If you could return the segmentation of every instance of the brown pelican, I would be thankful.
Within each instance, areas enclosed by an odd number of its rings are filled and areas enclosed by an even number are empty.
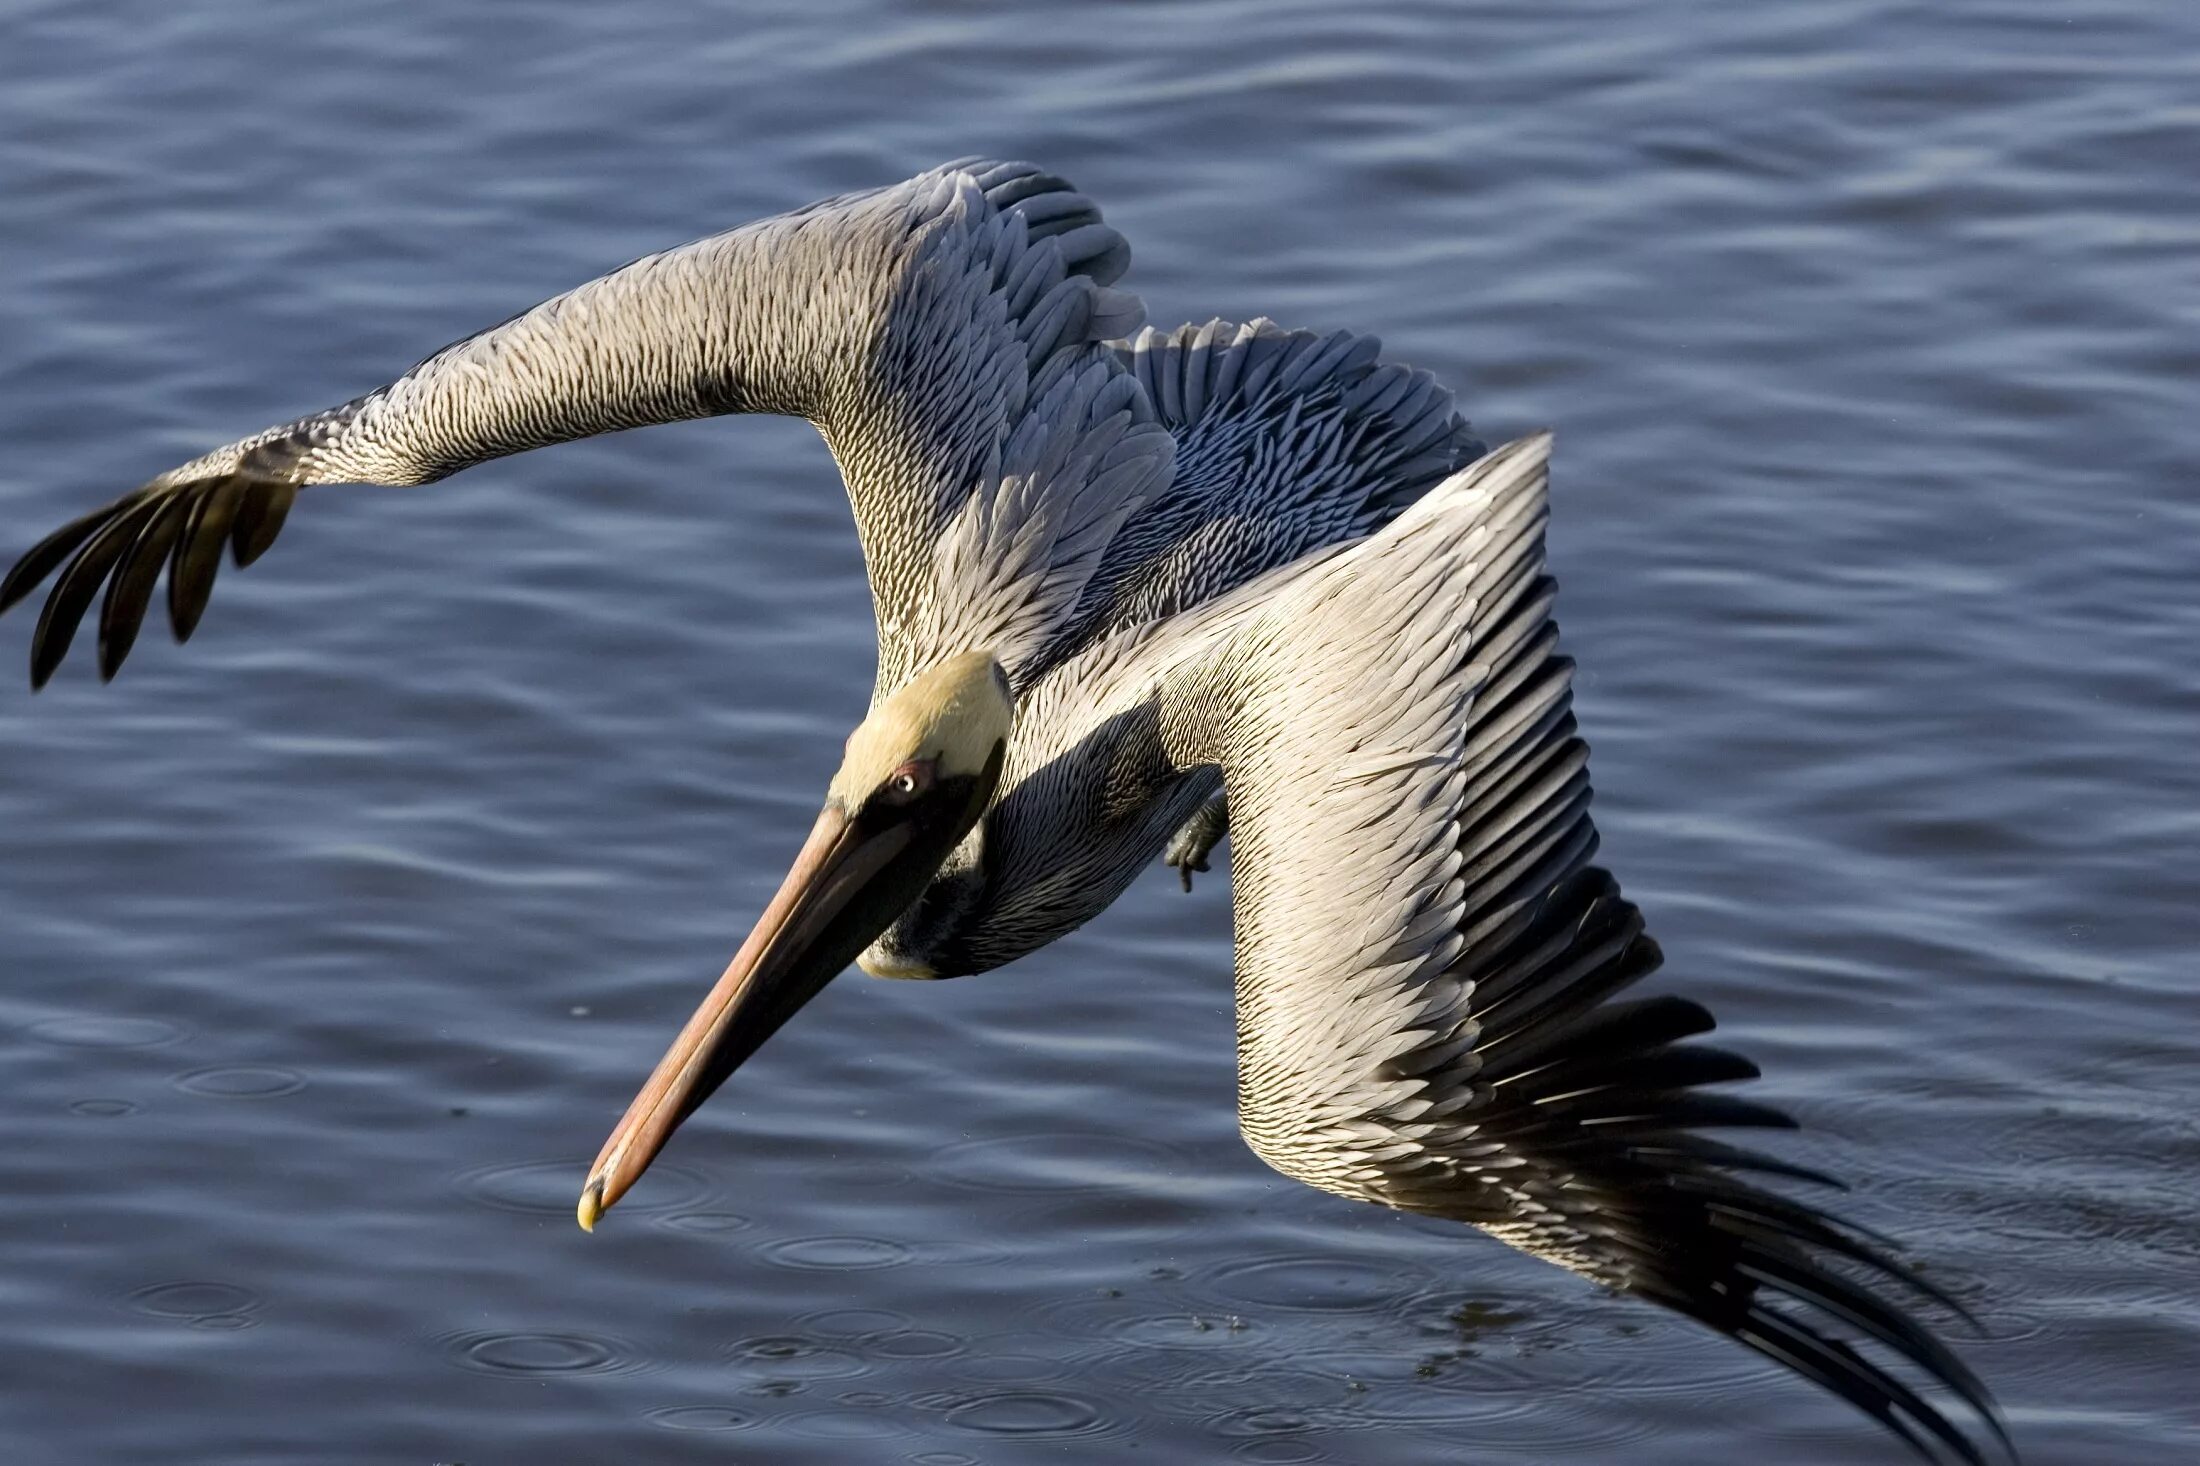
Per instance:
[[[586,1228],[633,1186],[670,1135],[761,1043],[852,960],[876,976],[941,979],[998,967],[1083,924],[1159,856],[1190,877],[1227,829],[1233,864],[1241,1124],[1250,1147],[1280,1172],[1339,1195],[1459,1220],[1596,1281],[1697,1318],[1840,1395],[1927,1455],[1977,1463],[2009,1447],[1988,1392],[1948,1347],[1887,1296],[1899,1287],[1962,1311],[1859,1229],[1748,1177],[1829,1178],[1702,1132],[1790,1124],[1778,1111],[1705,1088],[1757,1074],[1741,1056],[1691,1041],[1714,1022],[1685,997],[1617,998],[1662,960],[1638,912],[1602,868],[1544,558],[1548,436],[1485,452],[1428,374],[1384,361],[1373,338],[1220,323],[1138,333],[1139,302],[1113,289],[1129,249],[1084,195],[1031,165],[968,160],[646,258],[439,352],[384,388],[197,458],[40,542],[0,585],[0,610],[60,570],[31,642],[34,686],[50,677],[100,588],[99,667],[111,676],[131,647],[164,564],[176,637],[199,624],[226,540],[241,567],[268,549],[302,485],[423,484],[498,455],[639,425],[742,411],[800,415],[822,431],[852,499],[875,602],[879,652],[874,699],[783,886],[603,1148],[579,1200]],[[1912,1369],[1963,1406],[1952,1414],[1901,1376]]]

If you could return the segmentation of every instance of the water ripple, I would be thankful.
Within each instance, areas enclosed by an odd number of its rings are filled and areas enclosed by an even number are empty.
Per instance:
[[[269,1066],[219,1066],[188,1071],[173,1078],[170,1083],[183,1092],[210,1098],[241,1100],[276,1098],[296,1093],[307,1087],[307,1078],[293,1071]]]
[[[746,1429],[758,1423],[758,1416],[734,1408],[714,1405],[663,1406],[647,1412],[647,1417],[654,1423],[669,1429],[687,1432],[722,1432]]]
[[[224,1320],[215,1327],[229,1327],[227,1320],[249,1317],[261,1308],[263,1300],[256,1292],[238,1285],[206,1281],[176,1281],[147,1287],[129,1294],[132,1305],[140,1311],[160,1317],[198,1323],[214,1320]]]
[[[628,1373],[643,1369],[648,1362],[633,1346],[608,1336],[568,1331],[480,1331],[449,1335],[442,1342],[446,1359],[467,1371],[508,1378],[531,1378]]]
[[[751,1218],[737,1213],[718,1211],[692,1211],[675,1213],[657,1218],[658,1224],[674,1230],[701,1235],[721,1235],[745,1230],[754,1224]]]
[[[783,1428],[795,1434],[815,1439],[834,1440],[884,1440],[907,1434],[907,1424],[882,1414],[857,1410],[818,1410],[791,1414],[776,1422]]]
[[[189,1031],[184,1025],[162,1018],[87,1014],[52,1018],[29,1025],[23,1032],[44,1043],[73,1048],[135,1048],[156,1046],[175,1042]]]
[[[890,1240],[848,1235],[827,1235],[783,1240],[768,1245],[761,1250],[764,1257],[780,1266],[815,1271],[867,1271],[898,1267],[909,1263],[914,1255],[910,1247]]]
[[[963,1352],[969,1347],[966,1340],[945,1332],[921,1329],[898,1329],[874,1333],[863,1337],[862,1346],[868,1354],[884,1359],[927,1359],[946,1358]]]
[[[1205,1350],[1240,1347],[1253,1343],[1259,1331],[1250,1323],[1238,1315],[1174,1314],[1147,1314],[1111,1320],[1102,1326],[1102,1332],[1109,1338],[1149,1348],[1185,1350]]]
[[[1157,1177],[1183,1172],[1188,1165],[1176,1149],[1158,1140],[1119,1134],[1064,1132],[990,1138],[954,1144],[934,1152],[928,1174],[966,1187],[1013,1193],[1149,1188]]]
[[[1258,1438],[1242,1441],[1231,1450],[1232,1459],[1258,1466],[1301,1466],[1305,1463],[1315,1463],[1326,1459],[1325,1453],[1310,1442],[1285,1436]]]
[[[1081,1396],[1056,1391],[1012,1390],[976,1396],[947,1408],[944,1418],[952,1427],[980,1434],[1049,1439],[1091,1435],[1107,1430],[1104,1412],[1098,1404]]]
[[[540,1216],[570,1217],[574,1210],[583,1171],[568,1160],[495,1164],[458,1173],[451,1184],[470,1201],[498,1210]],[[620,1210],[629,1213],[659,1212],[689,1207],[706,1195],[709,1187],[702,1176],[679,1167],[656,1165],[648,1173],[649,1186],[639,1187],[620,1202]]]
[[[804,1316],[798,1321],[813,1332],[829,1338],[856,1338],[893,1332],[910,1327],[912,1320],[905,1314],[886,1309],[837,1307]]]
[[[1421,1268],[1394,1260],[1342,1252],[1331,1255],[1280,1256],[1225,1263],[1194,1280],[1199,1293],[1256,1307],[1318,1312],[1387,1310],[1427,1285],[1427,1275]]]
[[[771,1336],[742,1341],[730,1347],[727,1353],[731,1362],[758,1369],[776,1379],[828,1379],[862,1374],[868,1367],[863,1359],[850,1352],[794,1336]]]

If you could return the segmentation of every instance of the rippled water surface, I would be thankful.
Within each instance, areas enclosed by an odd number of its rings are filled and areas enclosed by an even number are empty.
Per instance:
[[[1790,1153],[1858,1178],[1853,1214],[1897,1233],[1988,1325],[1969,1348],[2035,1463],[2169,1463],[2200,1442],[2200,1122],[2195,1122],[2200,569],[2200,8],[2188,4],[1154,5],[278,7],[45,1],[0,19],[0,554],[201,448],[377,384],[435,346],[650,249],[972,151],[1037,157],[1099,197],[1138,248],[1131,282],[1163,323],[1215,314],[1364,329],[1450,380],[1491,435],[1561,424],[1554,548],[1611,863],[1649,911],[1674,986],[1708,1000],[1809,1128]],[[574,1188],[607,1127],[771,889],[868,694],[872,636],[849,519],[824,451],[800,425],[747,419],[655,430],[495,463],[433,490],[315,493],[265,563],[229,581],[189,649],[149,643],[110,689],[76,664],[42,697],[0,685],[0,1409],[13,1459],[31,1462],[1512,1463],[1884,1462],[1892,1448],[1843,1408],[1724,1342],[1451,1228],[1339,1202],[1270,1175],[1234,1135],[1226,888],[1149,874],[1103,922],[1006,972],[954,984],[839,983],[739,1076],[593,1239],[571,1224]]]

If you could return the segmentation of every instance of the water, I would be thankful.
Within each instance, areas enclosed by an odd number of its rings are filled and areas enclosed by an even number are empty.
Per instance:
[[[2200,1128],[2193,1116],[2199,677],[2197,9],[2185,4],[1540,6],[939,6],[509,5],[467,14],[371,0],[315,15],[129,2],[16,5],[0,32],[0,527],[11,550],[201,447],[370,387],[445,341],[652,248],[971,151],[1035,156],[1079,181],[1129,233],[1155,320],[1251,315],[1381,331],[1396,356],[1438,369],[1492,435],[1561,424],[1554,548],[1611,863],[1650,912],[1677,986],[1710,1002],[1809,1128],[1789,1153],[1859,1179],[1851,1211],[1904,1237],[1991,1328],[1968,1348],[2035,1462],[2164,1463],[2200,1441]],[[24,1462],[774,1462],[1885,1462],[1890,1446],[1845,1410],[1728,1344],[1444,1226],[1349,1205],[1272,1177],[1233,1134],[1226,890],[1154,872],[1088,932],[998,975],[942,985],[841,981],[728,1088],[593,1239],[569,1219],[585,1162],[779,876],[868,691],[871,633],[848,516],[814,435],[761,419],[663,429],[499,462],[432,491],[314,494],[264,564],[225,583],[190,649],[149,641],[111,689],[74,664],[44,697],[0,688],[0,1422]]]

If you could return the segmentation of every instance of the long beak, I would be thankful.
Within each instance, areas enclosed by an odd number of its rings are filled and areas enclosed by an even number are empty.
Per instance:
[[[910,846],[914,831],[904,822],[866,832],[835,804],[827,804],[775,897],[708,996],[688,1021],[599,1153],[579,1198],[578,1221],[587,1231],[632,1186],[677,1128],[754,1051],[876,936],[876,931],[835,927],[854,901]]]

